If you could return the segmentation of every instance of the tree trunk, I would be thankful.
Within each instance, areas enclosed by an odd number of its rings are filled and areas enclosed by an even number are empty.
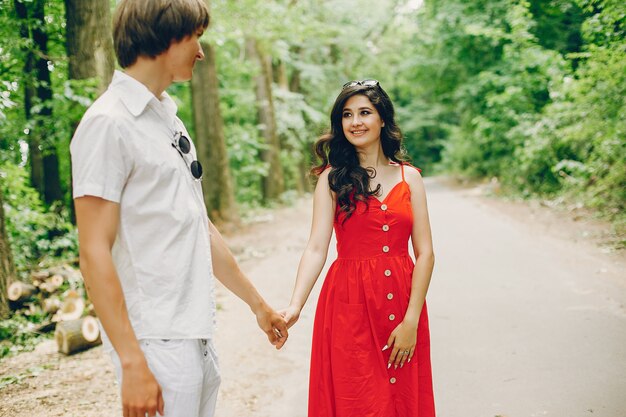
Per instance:
[[[238,223],[239,218],[235,202],[232,176],[230,171],[219,101],[218,81],[215,58],[215,52],[212,45],[202,41],[202,47],[205,54],[205,59],[196,63],[191,84],[192,99],[195,133],[195,141],[199,159],[204,169],[204,179],[202,183],[205,203],[210,217],[216,222],[225,222]]]
[[[301,154],[302,156],[298,164],[298,178],[297,182],[304,192],[312,192],[313,188],[309,176],[310,167],[314,158],[312,148],[312,143],[307,141],[302,145]],[[301,88],[301,71],[297,68],[292,68],[291,76],[288,81],[289,89],[291,92],[302,93]],[[301,47],[294,47],[292,52],[296,55],[301,55]]]
[[[66,20],[66,47],[69,60],[69,78],[77,80],[92,78],[97,78],[99,82],[99,88],[102,92],[110,83],[114,69],[114,56],[111,23],[110,0],[65,0]]]
[[[43,198],[44,192],[44,178],[43,159],[40,142],[38,136],[29,130],[28,139],[28,150],[30,170],[30,178],[31,184],[39,193]],[[33,101],[36,93],[35,88],[35,84],[34,65],[36,57],[32,49],[26,46],[23,50],[24,54],[24,76],[23,80],[24,90],[24,111],[26,120],[30,120],[32,116]],[[19,0],[15,0],[14,5],[17,16],[20,21],[20,37],[26,41],[26,45],[30,42],[31,38],[29,23],[29,12],[25,4]]]
[[[283,60],[279,60],[273,64],[274,81],[280,88],[284,90],[289,91],[289,82],[287,74],[287,69],[285,64]]]
[[[262,153],[262,158],[269,166],[268,174],[263,179],[262,187],[264,200],[266,201],[277,199],[284,190],[284,181],[282,168],[280,160],[280,145],[277,133],[271,86],[272,86],[272,71],[271,60],[262,53],[259,48],[258,41],[254,38],[246,38],[246,51],[249,57],[259,68],[259,72],[255,78],[256,88],[255,92],[256,94],[259,126],[260,132],[265,141],[266,148]]]
[[[110,4],[109,0],[65,0],[66,24],[66,48],[69,61],[68,79],[79,80],[97,78],[99,92],[103,92],[110,82],[114,71],[115,60],[112,36]],[[75,224],[74,205],[70,203],[72,220]],[[68,189],[72,190],[71,168]],[[74,120],[72,132],[77,127],[79,120]]]
[[[9,311],[7,292],[9,283],[15,280],[17,275],[15,269],[12,258],[12,254],[6,231],[2,191],[0,186],[0,319],[4,318],[8,315]]]
[[[58,156],[54,139],[46,141],[46,137],[52,137],[50,127],[52,123],[52,109],[51,105],[52,93],[50,72],[48,66],[48,53],[45,17],[45,0],[33,0],[29,6],[19,0],[15,0],[14,4],[18,17],[22,22],[20,29],[21,36],[25,39],[32,40],[33,48],[26,51],[25,66],[25,93],[24,106],[26,119],[33,119],[33,127],[29,134],[29,152],[31,171],[31,184],[40,194],[43,200],[48,204],[62,200],[62,191],[58,166]],[[32,114],[35,95],[37,104],[40,109],[36,114]]]

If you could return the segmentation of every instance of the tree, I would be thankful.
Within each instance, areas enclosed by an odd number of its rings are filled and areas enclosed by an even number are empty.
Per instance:
[[[28,3],[21,0],[15,0],[14,4],[17,15],[21,22],[20,33],[27,46],[25,52],[26,56],[24,67],[24,108],[26,119],[32,121],[29,130],[29,151],[31,171],[31,183],[39,192],[47,204],[62,200],[62,191],[59,170],[59,164],[55,141],[52,134],[52,99],[53,95],[48,60],[48,36],[46,32],[45,11],[45,0],[34,0]]]
[[[210,43],[202,41],[201,44],[205,54],[205,59],[196,63],[191,85],[194,124],[196,136],[195,141],[198,153],[198,157],[203,166],[205,179],[202,183],[206,207],[212,219],[218,221],[239,222],[238,214],[235,202],[233,185],[226,148],[225,138],[219,98],[218,83],[214,49]]]
[[[5,220],[2,191],[0,193],[0,319],[5,318],[8,314],[9,310],[7,294],[7,289],[10,282],[17,276],[12,258],[12,254],[5,226]]]
[[[246,40],[246,51],[250,60],[255,63],[258,69],[258,73],[255,77],[258,119],[258,127],[262,136],[265,140],[265,148],[262,153],[262,160],[267,163],[268,170],[266,175],[263,179],[263,196],[265,201],[277,199],[281,195],[284,190],[284,181],[283,172],[280,159],[280,143],[278,138],[272,93],[272,73],[271,58],[267,56],[260,50],[258,40],[249,36]]]
[[[110,1],[106,0],[65,0],[66,42],[66,49],[69,60],[68,73],[69,80],[96,80],[96,93],[102,92],[110,83],[114,69],[115,61],[112,38]],[[70,113],[77,116],[70,121],[72,133],[78,124],[79,120],[78,114],[82,113],[83,108],[77,109],[78,103],[74,102],[72,107],[77,110]],[[72,220],[74,220],[74,205],[70,203]],[[71,169],[68,187],[71,191]]]
[[[110,82],[114,69],[114,56],[111,32],[111,21],[110,0],[65,0],[66,23],[67,53],[69,60],[69,78],[75,80],[82,80],[95,77],[98,81],[99,90],[103,91]]]

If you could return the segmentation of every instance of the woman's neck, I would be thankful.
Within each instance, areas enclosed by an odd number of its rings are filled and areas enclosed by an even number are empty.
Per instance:
[[[390,161],[385,155],[382,149],[382,147],[379,142],[378,146],[373,147],[368,149],[357,149],[357,153],[359,158],[360,165],[365,168],[370,167],[377,169],[379,166],[388,165]]]

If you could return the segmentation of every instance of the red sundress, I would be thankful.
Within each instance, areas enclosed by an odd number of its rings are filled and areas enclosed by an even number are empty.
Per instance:
[[[402,181],[393,188],[381,203],[375,196],[368,199],[368,204],[359,201],[352,216],[342,224],[343,216],[338,216],[334,225],[337,241],[338,257],[331,266],[321,289],[315,317],[312,344],[308,413],[309,417],[435,417],[430,356],[430,345],[427,309],[425,302],[420,316],[417,333],[417,344],[412,361],[397,369],[386,367],[392,349],[382,351],[392,331],[403,320],[409,301],[414,264],[408,253],[408,245],[413,223],[410,189],[404,178],[404,166],[402,166]]]

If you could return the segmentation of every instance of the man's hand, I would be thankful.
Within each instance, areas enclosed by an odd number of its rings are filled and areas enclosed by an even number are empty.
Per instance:
[[[298,321],[301,309],[291,305],[290,306],[277,312],[283,317],[287,324],[287,327],[290,328]]]
[[[157,411],[164,416],[164,403],[161,388],[143,358],[122,368],[122,393],[123,417],[152,417],[156,416]]]
[[[256,316],[258,325],[266,334],[271,344],[275,346],[279,350],[285,343],[288,337],[288,332],[287,323],[281,315],[266,305],[262,305],[258,310],[254,312]]]

